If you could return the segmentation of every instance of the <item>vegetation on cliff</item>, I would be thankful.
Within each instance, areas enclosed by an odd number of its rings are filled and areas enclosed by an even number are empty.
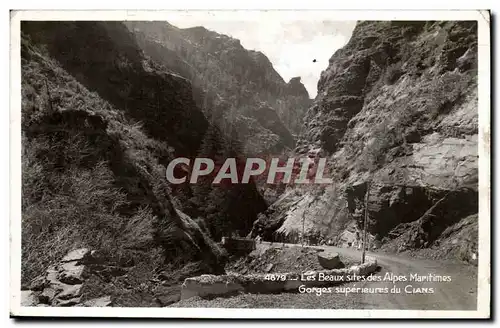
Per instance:
[[[230,231],[248,232],[257,214],[267,207],[254,184],[217,188],[210,186],[201,192],[184,185],[180,191],[168,185],[165,178],[165,165],[178,155],[193,158],[206,151],[209,143],[218,151],[239,154],[237,143],[225,136],[216,136],[209,141],[207,135],[217,129],[205,117],[193,98],[191,85],[188,80],[170,73],[160,64],[145,56],[126,27],[121,22],[22,22],[22,106],[23,162],[22,282],[26,284],[70,250],[80,246],[100,250],[110,262],[137,268],[145,281],[168,263],[173,270],[191,262],[192,272],[222,272],[224,267],[224,254],[213,240]],[[223,206],[208,207],[208,198],[216,198]]]

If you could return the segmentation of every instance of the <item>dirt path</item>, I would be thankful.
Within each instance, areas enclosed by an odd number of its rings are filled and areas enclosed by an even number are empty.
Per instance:
[[[387,288],[391,290],[394,286],[400,289],[400,293],[357,293],[351,294],[357,308],[403,309],[436,310],[475,310],[477,305],[477,268],[466,265],[412,258],[393,254],[375,253],[368,252],[367,255],[376,258],[381,268],[377,275],[383,278],[390,274],[406,277],[407,281],[399,281],[394,283],[390,281],[377,281],[350,283],[345,285],[346,287]],[[334,251],[344,256],[361,259],[361,252],[357,250],[330,246],[311,246],[317,248]],[[441,276],[449,276],[451,281],[442,282],[434,281],[410,281],[410,275],[427,276],[431,274]],[[285,244],[289,246],[298,246],[293,244]],[[266,247],[265,243],[260,247]]]
[[[277,294],[241,294],[230,298],[222,297],[211,299],[191,298],[172,305],[172,307],[225,308],[268,308],[327,309],[390,309],[413,310],[475,310],[477,306],[477,267],[461,264],[412,258],[407,256],[393,254],[368,252],[367,255],[376,258],[381,270],[370,277],[377,279],[382,279],[388,275],[404,276],[409,280],[411,275],[426,276],[430,274],[450,277],[451,281],[447,282],[433,282],[401,281],[394,283],[390,281],[378,281],[350,282],[337,286],[343,290],[319,295],[314,292],[308,293],[292,292]],[[338,252],[341,256],[361,260],[361,252],[357,250],[327,246],[307,246]],[[271,247],[282,247],[284,244],[263,242],[257,245],[257,252],[262,252]],[[368,293],[376,288],[389,290],[395,286],[400,289],[400,293]],[[361,292],[345,294],[345,288],[361,288],[367,288]],[[416,294],[418,287],[422,293],[426,287],[427,293]],[[291,244],[285,244],[286,247],[296,247],[301,245]]]

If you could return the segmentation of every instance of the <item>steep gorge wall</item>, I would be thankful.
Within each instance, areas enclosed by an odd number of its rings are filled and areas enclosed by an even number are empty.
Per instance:
[[[300,131],[304,114],[311,102],[308,94],[299,77],[292,78],[287,84],[274,69],[268,58],[260,52],[244,49],[239,40],[199,27],[180,29],[165,22],[144,22],[137,21],[125,23],[134,34],[138,43],[147,54],[157,61],[162,63],[172,71],[192,81],[194,88],[193,93],[198,105],[203,109],[210,121],[229,134],[234,130],[242,142],[245,152],[250,155],[277,153],[293,149],[295,145],[294,135]]]
[[[432,247],[446,228],[478,211],[477,176],[478,167],[477,144],[478,123],[477,94],[477,27],[475,22],[368,22],[358,23],[348,44],[334,54],[318,83],[318,95],[306,115],[304,131],[299,138],[295,152],[302,155],[314,149],[329,158],[330,168],[335,177],[335,185],[326,187],[289,188],[283,197],[268,209],[254,227],[254,234],[276,228],[273,238],[294,238],[302,232],[302,223],[311,235],[320,234],[324,240],[344,246],[358,246],[363,222],[364,197],[368,183],[370,184],[368,211],[370,218],[368,228],[372,245],[398,244],[397,250]],[[402,232],[409,229],[415,232],[410,236]]]
[[[22,31],[23,230],[23,283],[27,283],[66,252],[77,247],[88,247],[102,251],[114,261],[134,262],[149,275],[167,262],[181,266],[189,262],[199,263],[199,272],[221,273],[224,264],[221,250],[211,238],[221,233],[219,222],[209,222],[206,216],[222,217],[226,229],[248,231],[258,212],[265,210],[266,204],[253,183],[217,190],[210,187],[197,193],[188,186],[180,192],[171,187],[165,179],[165,167],[175,156],[196,157],[203,145],[207,132],[215,129],[205,117],[193,98],[191,84],[187,79],[168,72],[164,67],[145,56],[126,27],[121,22],[22,22]],[[228,206],[215,207],[212,212],[198,206],[196,222],[189,216],[193,211],[192,199],[196,197],[204,202],[209,196]],[[221,137],[217,140],[220,152],[230,141]]]
[[[166,144],[148,137],[133,121],[96,93],[88,90],[49,56],[42,44],[30,38],[23,26],[22,47],[22,165],[23,180],[22,229],[22,284],[27,284],[65,253],[76,247],[84,246],[99,249],[111,264],[133,266],[139,270],[154,270],[156,266],[163,266],[162,261],[180,260],[185,261],[203,261],[205,272],[219,272],[223,266],[220,249],[191,218],[181,214],[164,180],[164,170],[159,162],[174,155]],[[37,26],[36,31],[42,33],[44,29]]]

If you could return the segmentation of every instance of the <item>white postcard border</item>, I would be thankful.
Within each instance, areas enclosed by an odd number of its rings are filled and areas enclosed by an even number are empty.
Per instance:
[[[399,318],[486,318],[490,316],[491,233],[490,202],[491,193],[490,158],[490,120],[491,104],[490,81],[490,15],[488,11],[454,10],[438,11],[414,10],[371,10],[367,11],[355,10],[332,10],[326,11],[302,10],[298,11],[288,10],[273,11],[243,10],[206,11],[158,10],[147,11],[141,10],[118,10],[108,11],[102,10],[42,11],[29,10],[29,11],[11,11],[10,70],[10,245],[10,314],[15,316],[90,317],[115,317],[208,318]],[[478,64],[479,126],[478,148],[479,160],[479,234],[478,251],[479,255],[478,276],[477,311],[391,310],[304,309],[225,309],[203,308],[142,308],[24,307],[20,305],[21,286],[20,282],[21,270],[21,107],[20,20],[168,20],[172,15],[202,16],[206,18],[234,20],[272,19],[278,14],[292,20],[327,19],[332,20],[478,20],[478,42],[479,60]]]

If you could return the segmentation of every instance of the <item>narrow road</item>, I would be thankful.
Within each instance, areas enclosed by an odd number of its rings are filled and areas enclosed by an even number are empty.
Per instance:
[[[360,308],[369,309],[369,308],[392,309],[445,310],[475,310],[477,306],[477,267],[439,261],[420,259],[394,254],[367,252],[367,256],[376,258],[381,270],[375,274],[383,279],[387,276],[387,281],[369,281],[346,284],[346,287],[386,288],[390,290],[394,287],[399,288],[399,292],[391,293],[362,293],[352,294]],[[341,248],[330,246],[307,246],[336,252],[343,256],[352,258],[361,259],[361,251],[349,248]],[[430,275],[449,276],[451,281],[410,281],[412,275],[421,277]],[[391,274],[399,276],[407,281],[393,282],[388,278]],[[288,246],[301,246],[293,244],[284,244]],[[274,244],[278,246],[283,244]]]

